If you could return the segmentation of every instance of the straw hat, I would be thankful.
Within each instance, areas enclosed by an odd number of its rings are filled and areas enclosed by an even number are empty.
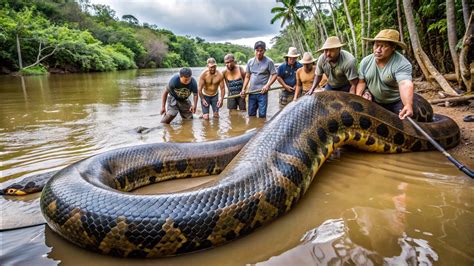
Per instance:
[[[309,64],[313,63],[318,59],[314,59],[311,53],[309,52],[305,52],[303,55],[302,61],[301,59],[300,62],[302,64]]]
[[[215,59],[211,57],[212,58],[208,58],[207,61],[207,66],[210,67],[217,65],[217,64]]]
[[[376,38],[362,38],[363,40],[370,41],[382,41],[391,42],[397,44],[404,50],[408,49],[405,43],[399,41],[400,37],[400,35],[398,31],[393,29],[383,29],[374,37]]]
[[[342,44],[339,39],[339,38],[335,36],[330,36],[332,37],[328,37],[323,45],[317,52],[320,52],[324,50],[336,48],[339,48],[347,44]]]
[[[283,57],[295,57],[295,58],[300,56],[301,55],[297,52],[297,48],[293,47],[289,47],[288,52],[288,54]]]

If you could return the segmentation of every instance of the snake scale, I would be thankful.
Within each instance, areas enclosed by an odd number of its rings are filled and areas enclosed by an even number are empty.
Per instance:
[[[391,153],[434,149],[430,143],[406,121],[399,120],[398,116],[358,96],[337,92],[321,92],[311,96],[305,96],[287,106],[254,135],[250,134],[235,138],[203,143],[168,143],[141,145],[111,151],[88,158],[63,169],[46,184],[41,197],[41,208],[48,225],[56,232],[68,240],[82,247],[105,254],[126,257],[160,257],[192,252],[217,246],[248,234],[259,227],[290,211],[307,190],[320,167],[337,147],[347,144],[367,151]],[[161,195],[133,195],[125,192],[145,185],[169,179],[219,174],[216,183],[195,190]],[[455,122],[447,117],[435,115],[432,122],[420,123],[443,147],[449,148],[458,144],[460,137],[459,128]],[[420,107],[423,114],[430,116],[431,107],[427,104]]]

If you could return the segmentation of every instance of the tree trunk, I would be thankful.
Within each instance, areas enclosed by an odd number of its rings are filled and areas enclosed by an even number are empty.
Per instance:
[[[17,50],[19,65],[20,71],[23,68],[21,52],[20,42],[19,40],[19,36],[20,35],[16,34],[16,40]]]
[[[324,33],[324,41],[328,36],[328,32],[323,20],[320,13],[320,10],[315,0],[312,0],[313,5],[314,5],[316,10],[316,14],[318,18],[318,22],[319,21]]]
[[[367,24],[367,33],[366,35],[370,38],[372,36],[371,33],[371,0],[367,0],[367,11],[368,15]],[[370,45],[367,45],[366,48],[366,54],[368,54],[370,53],[369,50]]]
[[[417,30],[416,29],[414,18],[412,10],[411,0],[403,0],[403,5],[408,28],[413,49],[415,57],[422,70],[425,77],[428,81],[432,82],[433,77],[445,92],[449,94],[455,95],[459,95],[449,84],[439,72],[433,65],[422,49],[420,43]]]
[[[355,30],[353,23],[351,18],[346,0],[343,0],[344,8],[349,25],[351,31],[353,43],[354,50],[354,54],[353,54],[356,59],[358,58],[357,48],[357,44]]]
[[[458,84],[460,84],[459,58],[457,53],[456,50],[456,45],[458,41],[456,34],[456,28],[455,9],[455,5],[454,0],[446,0],[446,7],[447,25],[448,43],[451,56],[455,70],[455,72],[458,78]]]
[[[402,15],[400,5],[400,0],[396,0],[397,10],[398,25],[400,36],[401,42],[404,42],[403,28]]]
[[[474,10],[470,16],[463,39],[463,46],[460,53],[460,69],[461,77],[463,82],[466,87],[466,91],[470,92],[473,91],[474,83],[473,75],[474,69],[474,65],[472,62],[473,58],[469,58],[469,54],[470,50],[474,49],[473,45],[474,39]]]
[[[462,4],[463,18],[466,30],[468,27],[469,23],[470,9],[469,0],[462,0]]]
[[[362,57],[365,57],[365,42],[362,38],[365,37],[365,19],[364,15],[365,9],[364,4],[364,0],[359,0],[360,6],[360,10],[361,30],[361,53]]]
[[[331,12],[331,16],[333,23],[333,25],[336,36],[340,38],[342,42],[342,37],[343,37],[340,31],[336,21],[336,16],[335,18],[334,12],[331,1],[329,0],[329,4]]]

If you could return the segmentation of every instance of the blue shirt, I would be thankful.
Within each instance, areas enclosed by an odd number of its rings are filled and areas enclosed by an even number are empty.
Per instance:
[[[287,85],[293,87],[296,85],[296,71],[303,66],[300,62],[295,62],[294,67],[290,66],[287,62],[285,62],[278,67],[278,76],[282,78]]]
[[[170,80],[167,87],[169,94],[175,98],[177,100],[183,101],[188,99],[188,98],[191,94],[192,93],[197,94],[198,90],[197,88],[197,84],[196,80],[192,77],[190,83],[186,84],[181,83],[180,79],[179,74],[175,74]]]

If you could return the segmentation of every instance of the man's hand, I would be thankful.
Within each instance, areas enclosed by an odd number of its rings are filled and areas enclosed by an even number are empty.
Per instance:
[[[166,107],[163,106],[160,113],[162,115],[166,113]]]
[[[189,110],[190,110],[191,113],[192,111],[193,115],[196,111],[196,106],[194,105],[192,105]]]
[[[223,99],[219,99],[219,101],[217,103],[217,107],[220,108],[222,107],[223,103]]]
[[[367,89],[366,92],[365,90],[361,96],[362,97],[370,101],[372,101],[372,95]]]
[[[243,89],[240,93],[241,97],[244,98],[246,97],[246,94],[244,90]]]
[[[290,93],[295,91],[295,87],[292,87],[287,85],[285,88],[286,91],[290,92]]]
[[[208,105],[209,107],[209,105],[205,99],[203,98],[201,98],[201,101],[203,105],[207,107]]]
[[[268,85],[264,85],[262,88],[260,93],[263,94],[265,94],[267,91],[268,93],[269,87]]]
[[[407,117],[412,117],[413,115],[413,107],[410,105],[405,105],[401,111],[399,113],[399,118],[403,120],[404,119]]]

